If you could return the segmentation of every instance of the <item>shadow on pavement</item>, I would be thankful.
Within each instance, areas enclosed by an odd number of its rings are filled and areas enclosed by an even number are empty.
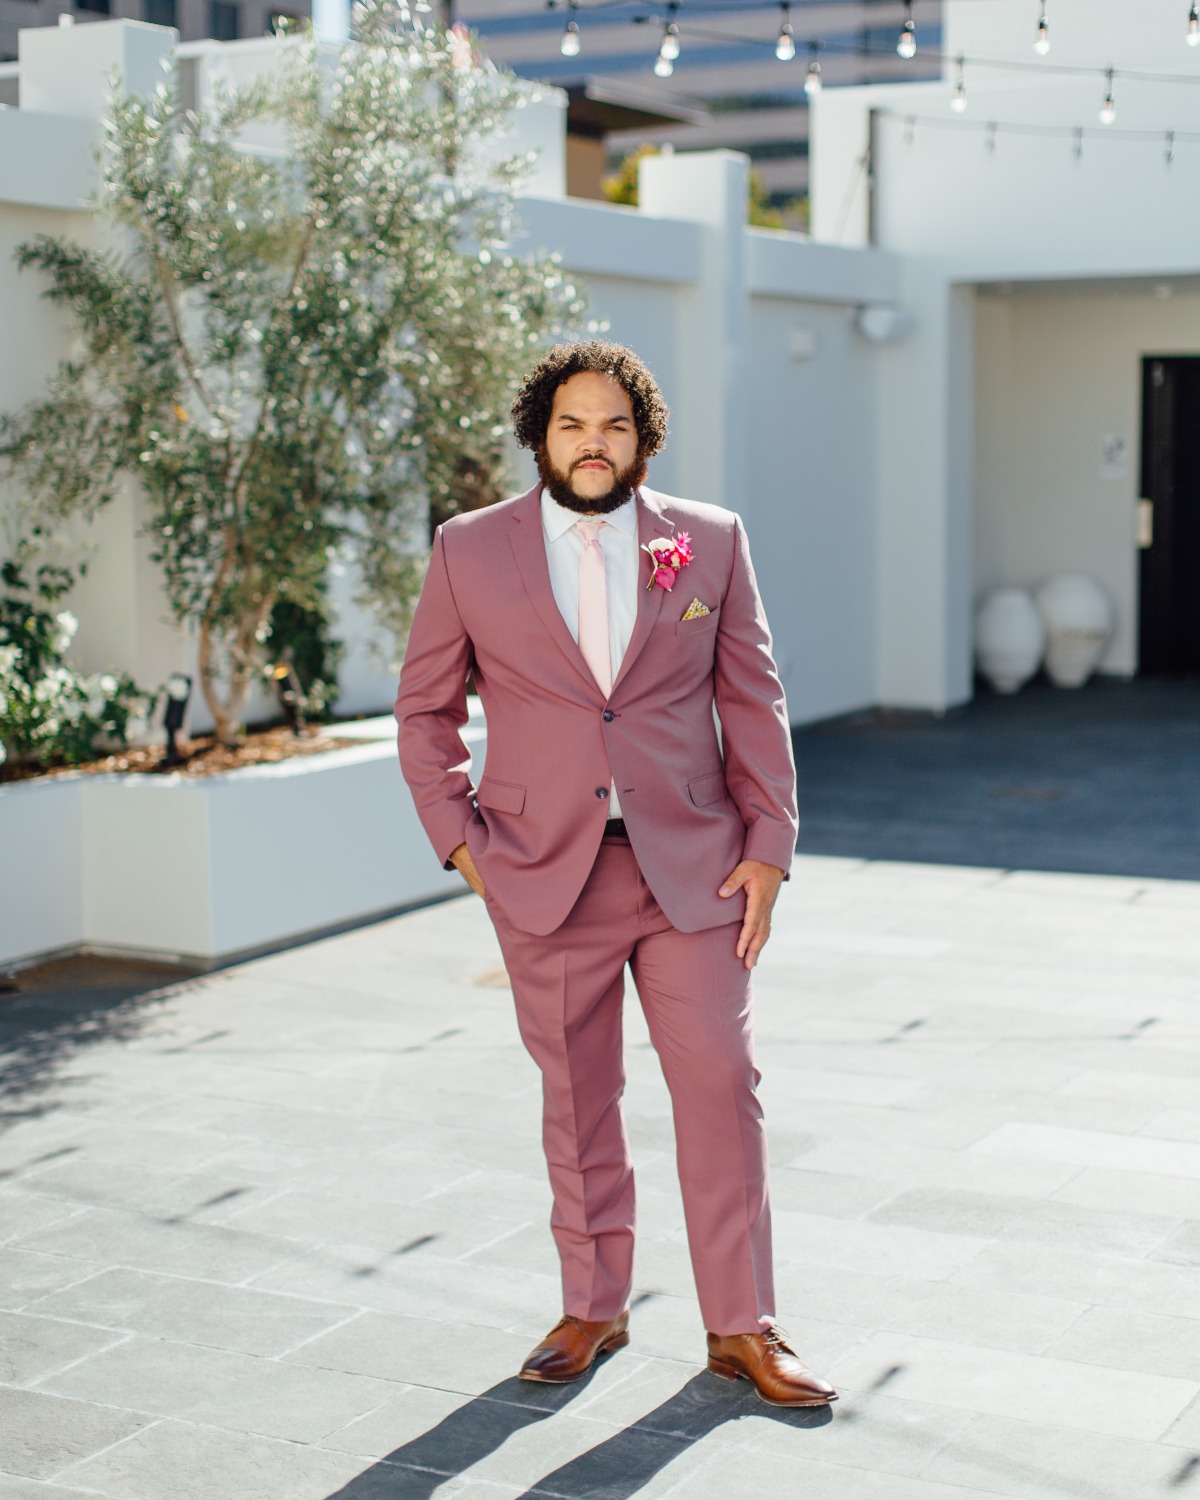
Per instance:
[[[662,1469],[716,1428],[751,1414],[770,1417],[793,1427],[813,1428],[825,1425],[832,1419],[831,1408],[787,1409],[766,1406],[743,1381],[734,1388],[706,1373],[698,1374],[658,1408],[554,1470],[524,1492],[523,1500],[630,1500]],[[449,1479],[461,1475],[501,1447],[513,1434],[560,1411],[589,1385],[590,1377],[568,1386],[533,1386],[514,1377],[498,1384],[454,1412],[428,1432],[397,1449],[331,1496],[328,1500],[427,1500]]]
[[[67,1101],[60,1092],[65,1086],[55,1074],[79,1050],[98,1041],[131,1039],[141,1033],[155,1013],[155,1002],[195,972],[176,965],[120,959],[78,956],[48,961],[0,980],[0,1128],[17,1120],[39,1116]]]
[[[944,715],[871,711],[794,731],[801,813],[798,852],[869,859],[1196,880],[1200,872],[1200,680],[1099,679],[1078,690],[1057,689],[1042,679],[1007,697],[980,686],[973,701]]]

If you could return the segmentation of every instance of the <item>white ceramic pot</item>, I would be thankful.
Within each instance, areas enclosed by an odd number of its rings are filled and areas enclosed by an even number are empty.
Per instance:
[[[1046,642],[1042,619],[1029,593],[1021,588],[1005,587],[992,590],[984,597],[976,613],[975,626],[976,658],[980,671],[999,693],[1013,693],[1033,676],[1041,662]]]
[[[1052,682],[1059,687],[1078,688],[1089,678],[1101,660],[1114,629],[1115,611],[1107,592],[1094,577],[1081,573],[1061,573],[1052,576],[1036,590],[1035,600],[1046,629],[1046,671]]]

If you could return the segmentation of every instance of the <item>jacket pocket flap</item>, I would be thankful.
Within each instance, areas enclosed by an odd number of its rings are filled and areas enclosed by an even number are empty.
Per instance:
[[[485,776],[481,780],[476,796],[477,802],[482,806],[498,811],[511,814],[520,814],[523,810],[526,794],[525,787],[498,781]]]
[[[724,772],[718,771],[695,779],[688,783],[688,792],[694,804],[698,806],[706,806],[721,800],[726,794],[726,786]]]

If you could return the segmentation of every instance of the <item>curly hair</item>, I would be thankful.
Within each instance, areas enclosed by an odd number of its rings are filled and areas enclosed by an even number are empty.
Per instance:
[[[650,370],[631,349],[613,342],[593,340],[553,345],[526,377],[511,408],[515,438],[520,446],[537,451],[545,445],[554,394],[558,387],[575,374],[587,372],[610,375],[630,398],[639,441],[638,456],[646,460],[662,450],[666,440],[669,412]]]

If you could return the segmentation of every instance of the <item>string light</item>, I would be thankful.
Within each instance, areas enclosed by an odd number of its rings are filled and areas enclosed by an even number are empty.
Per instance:
[[[823,85],[821,66],[818,58],[819,44],[814,40],[810,45],[810,58],[803,87],[806,95],[811,98],[821,93]]]
[[[1034,44],[1034,50],[1040,55],[1045,56],[1050,50],[1050,40],[1047,15],[1045,6],[1043,3],[1037,26],[1036,38]]]
[[[569,8],[569,17],[565,25],[560,44],[560,52],[565,57],[572,58],[578,56],[581,50],[581,42],[580,29],[575,17],[577,0],[568,0]]]
[[[936,115],[917,116],[883,107],[873,112],[877,119],[894,120],[903,131],[905,145],[913,145],[917,125],[930,129],[959,130],[981,130],[987,151],[995,151],[1000,131],[1014,137],[1043,138],[1069,138],[1072,144],[1072,153],[1077,161],[1083,158],[1085,136],[1099,133],[1084,126],[1011,121],[1007,122],[949,119]],[[1171,166],[1178,157],[1178,149],[1182,141],[1200,146],[1200,132],[1156,129],[1115,128],[1108,131],[1108,139],[1154,143],[1157,150],[1163,151],[1166,163]]]
[[[964,67],[964,58],[961,54],[956,61],[957,70],[955,91],[951,103],[952,111],[962,114],[966,109],[966,97]]]
[[[674,63],[680,55],[680,45],[679,28],[674,18],[677,10],[676,0],[672,0],[668,7],[668,15],[659,49],[659,56],[669,62]]]
[[[790,22],[790,7],[789,0],[781,0],[781,13],[782,17],[780,30],[775,46],[775,55],[780,61],[787,62],[794,59],[796,50],[793,29]]]
[[[908,60],[915,57],[917,50],[916,27],[912,14],[912,0],[905,0],[905,17],[896,48],[897,54],[902,58]]]
[[[1113,71],[1110,67],[1106,72],[1107,88],[1103,104],[1099,113],[1099,119],[1102,124],[1111,125],[1115,120],[1116,116],[1113,86]]]
[[[1189,11],[1187,34],[1186,38],[1188,45],[1194,47],[1200,45],[1200,10],[1194,0]]]

